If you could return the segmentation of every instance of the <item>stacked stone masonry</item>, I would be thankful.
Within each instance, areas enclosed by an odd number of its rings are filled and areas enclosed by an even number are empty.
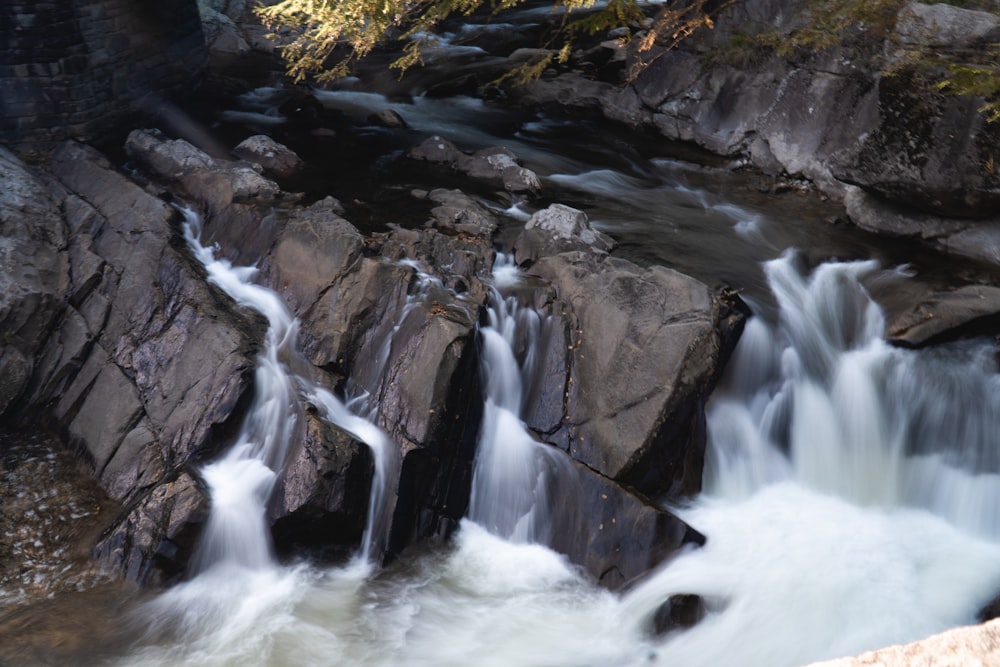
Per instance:
[[[30,0],[0,0],[0,141],[16,145],[42,144],[69,138],[100,140],[110,135],[125,119],[140,112],[152,113],[164,102],[194,88],[207,57],[196,0],[62,0],[58,2],[38,2]]]

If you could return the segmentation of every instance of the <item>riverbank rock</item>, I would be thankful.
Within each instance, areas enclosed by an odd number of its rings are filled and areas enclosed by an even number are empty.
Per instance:
[[[254,199],[271,200],[281,192],[277,184],[257,173],[261,165],[218,160],[182,139],[169,139],[157,130],[133,130],[126,140],[125,149],[129,157],[158,177],[167,181],[180,183],[188,196],[205,205],[213,212],[221,211],[235,201]]]
[[[998,42],[1000,19],[996,11],[979,11],[950,5],[909,2],[877,37],[860,40],[848,34],[831,48],[774,49],[773,44],[787,41],[808,13],[803,0],[749,1],[728,6],[713,17],[715,30],[698,30],[672,50],[628,51],[630,68],[641,59],[648,64],[622,88],[572,69],[505,92],[523,103],[593,113],[731,158],[734,164],[751,165],[769,175],[806,179],[838,203],[858,185],[879,205],[892,205],[894,218],[911,226],[924,226],[924,216],[938,216],[940,224],[969,228],[965,236],[932,242],[945,251],[998,262],[996,216],[1000,211],[999,124],[987,122],[979,99],[941,94],[934,82],[953,76],[936,64],[951,56],[963,63],[963,53],[986,52]],[[851,214],[850,218],[866,229],[882,234],[881,226]]]
[[[116,172],[100,154],[88,147],[68,142],[52,154],[50,169],[58,180],[70,238],[73,294],[40,353],[29,391],[31,412],[50,414],[91,463],[101,485],[126,507],[102,540],[98,555],[108,565],[137,580],[155,584],[182,572],[206,508],[206,498],[185,467],[218,451],[238,414],[250,384],[262,323],[235,308],[233,302],[206,283],[203,272],[177,241],[177,212]]]
[[[848,657],[811,664],[807,667],[908,667],[925,666],[944,667],[991,667],[1000,663],[1000,619],[980,625],[957,628],[909,644],[893,646],[867,652],[855,657]]]
[[[917,238],[951,254],[964,257],[994,265],[1000,263],[1000,216],[977,221],[943,217],[936,214],[916,211],[878,197],[860,188],[850,188],[844,200],[848,215],[855,224],[862,229],[887,236]]]
[[[62,308],[71,286],[69,235],[55,199],[44,182],[11,152],[0,146],[0,379],[0,418],[26,389],[34,367],[35,356]]]
[[[655,505],[639,495],[582,464],[574,462],[577,485],[573,490],[572,503],[562,503],[563,509],[553,514],[554,534],[549,546],[565,555],[591,575],[598,584],[610,590],[618,590],[644,576],[684,548],[696,548],[705,544],[706,537],[671,513]]]
[[[310,413],[306,415],[299,445],[281,474],[272,495],[269,511],[275,543],[285,553],[309,553],[315,557],[326,558],[343,555],[343,551],[351,551],[361,542],[366,526],[370,488],[373,481],[373,466],[369,448],[340,429]]]

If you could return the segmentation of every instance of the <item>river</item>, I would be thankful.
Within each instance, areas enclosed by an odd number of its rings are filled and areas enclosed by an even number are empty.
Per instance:
[[[872,238],[833,218],[839,211],[812,193],[764,194],[759,179],[721,163],[701,164],[677,158],[677,148],[587,119],[568,120],[464,97],[431,98],[350,81],[340,89],[316,93],[318,104],[343,111],[354,136],[334,138],[366,148],[350,155],[324,153],[324,142],[299,147],[312,166],[301,182],[311,197],[331,193],[349,204],[347,218],[365,227],[423,219],[398,193],[440,185],[441,173],[422,177],[398,159],[404,150],[430,134],[442,134],[463,148],[506,145],[541,177],[546,199],[578,207],[620,244],[617,254],[643,264],[662,263],[707,282],[739,289],[755,313],[708,408],[709,444],[703,494],[673,511],[708,537],[705,547],[685,551],[647,578],[616,594],[596,587],[561,556],[540,545],[548,512],[536,487],[560,476],[559,464],[523,431],[518,412],[535,365],[509,348],[513,336],[529,339],[538,319],[505,298],[520,283],[517,269],[499,262],[489,321],[482,326],[485,415],[470,512],[451,543],[419,546],[385,569],[374,569],[365,557],[381,520],[374,511],[363,551],[353,562],[337,567],[278,563],[270,553],[261,509],[282,452],[287,415],[266,417],[267,409],[305,397],[325,409],[325,416],[380,451],[384,435],[333,396],[320,396],[291,372],[295,323],[274,293],[254,285],[252,271],[217,260],[198,240],[196,221],[189,219],[188,245],[224,290],[267,315],[272,326],[256,382],[286,398],[258,398],[235,450],[204,470],[216,508],[235,510],[231,522],[214,515],[192,579],[130,608],[124,640],[111,650],[114,665],[601,666],[643,665],[788,667],[910,640],[975,620],[976,612],[1000,591],[1000,458],[993,447],[1000,420],[1000,378],[991,341],[962,341],[920,351],[893,348],[882,340],[885,318],[877,299],[907,280],[937,285],[954,277],[954,265],[914,246]],[[248,133],[266,123],[278,127],[289,90],[278,84],[258,88],[218,119],[217,135]],[[694,627],[655,636],[651,620],[662,603],[673,594],[698,595],[705,615]],[[483,200],[506,218],[500,239],[508,239],[537,204],[486,194]],[[407,121],[408,129],[389,129],[364,122],[370,113],[391,108]]]

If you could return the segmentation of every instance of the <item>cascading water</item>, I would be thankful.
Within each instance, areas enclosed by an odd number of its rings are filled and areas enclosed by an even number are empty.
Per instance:
[[[878,270],[873,262],[823,264],[807,279],[798,272],[793,254],[767,263],[766,272],[779,306],[778,322],[771,326],[759,318],[750,319],[722,386],[709,404],[709,444],[703,496],[679,514],[709,536],[707,546],[682,556],[624,598],[632,613],[650,613],[668,594],[699,594],[708,614],[696,627],[667,638],[657,651],[674,665],[793,665],[916,639],[956,625],[974,622],[978,609],[1000,591],[1000,555],[996,509],[1000,483],[993,454],[1000,398],[994,353],[987,343],[965,343],[919,352],[892,348],[882,341],[883,317],[861,284]]]
[[[322,410],[325,418],[367,444],[373,451],[376,470],[362,555],[368,560],[387,529],[384,494],[387,462],[390,458],[390,446],[385,435],[368,421],[353,414],[328,390],[291,371],[290,367],[299,363],[297,345],[298,324],[275,292],[251,282],[256,272],[253,267],[234,267],[200,242],[200,219],[191,209],[182,209],[185,219],[184,236],[195,257],[206,267],[209,279],[239,303],[263,314],[268,322],[264,348],[257,361],[254,400],[234,445],[224,457],[203,469],[203,475],[211,490],[212,509],[196,559],[196,568],[201,571],[220,564],[259,568],[271,565],[270,543],[265,518],[266,504],[277,476],[285,465],[291,439],[302,411],[298,397],[300,393]]]
[[[482,346],[481,361],[485,398],[484,410],[477,451],[468,517],[496,535],[515,542],[548,543],[554,509],[549,500],[558,484],[572,483],[574,474],[561,453],[537,441],[528,433],[521,416],[538,371],[540,341],[549,323],[536,310],[519,305],[516,295],[504,296],[503,290],[516,285],[520,278],[513,262],[502,254],[497,256],[494,269],[495,281],[487,316],[489,322],[479,330]]]

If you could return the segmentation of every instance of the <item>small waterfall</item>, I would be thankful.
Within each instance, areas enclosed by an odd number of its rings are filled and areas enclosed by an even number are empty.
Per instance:
[[[220,563],[260,569],[272,563],[269,534],[265,520],[266,505],[278,475],[286,463],[292,437],[302,417],[301,395],[322,411],[323,417],[370,447],[375,461],[375,473],[369,506],[368,522],[362,547],[362,556],[367,560],[374,556],[388,530],[386,489],[393,449],[385,434],[367,420],[354,414],[328,390],[290,369],[303,364],[297,346],[298,324],[275,291],[252,283],[257,270],[252,267],[234,267],[227,260],[216,258],[214,250],[200,243],[201,221],[194,211],[183,207],[185,238],[194,255],[205,267],[210,280],[239,303],[263,314],[268,320],[268,329],[255,374],[255,397],[235,443],[224,457],[202,469],[203,475],[211,490],[212,509],[195,562],[197,571],[203,571]]]
[[[862,285],[879,272],[875,262],[831,262],[804,276],[793,253],[764,265],[778,305],[777,322],[750,319],[724,378],[708,406],[709,436],[703,497],[677,512],[709,537],[705,547],[682,555],[624,597],[630,618],[648,618],[672,594],[697,594],[703,601],[707,616],[691,629],[667,635],[655,651],[668,664],[792,666],[916,639],[975,620],[976,611],[1000,590],[1000,484],[995,443],[1000,417],[1000,378],[991,344],[968,341],[922,352],[892,348],[882,340],[884,318]]]
[[[516,542],[549,543],[552,533],[552,523],[556,510],[552,500],[558,484],[573,478],[574,473],[560,452],[535,440],[527,430],[522,418],[522,412],[538,372],[540,343],[548,323],[537,311],[520,305],[516,296],[503,296],[502,289],[516,284],[519,278],[512,261],[498,254],[494,270],[495,282],[487,314],[488,323],[480,328],[482,374],[484,379],[485,406],[477,450],[468,517],[496,535]]]
[[[780,308],[776,327],[754,317],[748,324],[728,372],[728,384],[718,392],[710,408],[711,447],[707,464],[706,489],[717,496],[744,497],[776,481],[791,480],[864,506],[924,508],[977,535],[1000,540],[1000,463],[994,441],[1000,430],[1000,377],[991,345],[969,341],[920,352],[894,348],[883,341],[884,320],[879,308],[868,296],[860,281],[878,271],[874,262],[832,263],[820,266],[808,280],[797,271],[792,255],[767,263],[766,271]]]

